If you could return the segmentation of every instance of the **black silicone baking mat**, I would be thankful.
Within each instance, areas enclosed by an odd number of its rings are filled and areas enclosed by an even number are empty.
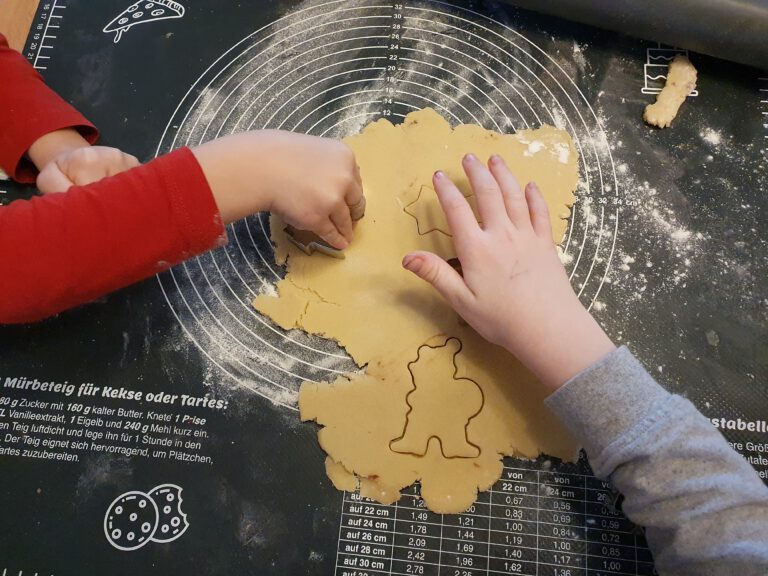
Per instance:
[[[676,50],[492,3],[340,1],[284,2],[56,1],[42,2],[24,53],[50,84],[101,128],[104,141],[147,160],[158,154],[235,131],[268,127],[341,137],[382,116],[396,122],[413,109],[432,105],[453,123],[475,122],[503,132],[550,123],[568,129],[580,149],[582,181],[563,256],[580,297],[617,341],[627,343],[656,377],[700,406],[765,477],[768,473],[767,307],[766,159],[768,144],[768,82],[759,71],[692,54],[701,80],[671,130],[651,130],[640,119]],[[616,511],[610,488],[589,475],[587,466],[507,459],[504,478],[465,515],[443,517],[425,511],[411,491],[395,506],[381,506],[335,490],[326,478],[314,426],[299,424],[295,396],[302,379],[325,379],[351,365],[341,349],[317,338],[280,331],[248,306],[252,296],[283,273],[272,261],[266,216],[255,216],[230,228],[230,245],[106,298],[36,325],[0,328],[0,570],[3,575],[150,574],[557,574],[652,574],[654,569],[640,532]],[[0,181],[1,202],[30,195],[34,189]]]

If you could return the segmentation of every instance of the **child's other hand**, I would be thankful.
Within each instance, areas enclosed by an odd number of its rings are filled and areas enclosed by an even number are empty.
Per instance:
[[[462,266],[463,277],[437,255],[425,252],[407,254],[402,262],[405,267],[434,286],[476,331],[491,342],[506,348],[526,365],[552,390],[612,350],[615,347],[581,304],[572,289],[553,242],[548,207],[535,184],[531,183],[523,190],[500,157],[492,156],[487,169],[474,155],[467,155],[462,163],[475,194],[482,227],[477,221],[465,198],[447,176],[439,172],[435,174],[434,185],[451,229],[456,252]]]
[[[209,182],[224,223],[232,222],[255,212],[269,210],[279,214],[286,223],[300,229],[313,231],[336,248],[344,249],[352,239],[353,228],[349,207],[359,203],[363,194],[359,173],[352,151],[340,141],[275,130],[261,130],[229,136],[203,144],[193,150]]]
[[[63,192],[73,185],[80,186],[89,184],[141,165],[134,156],[125,153],[115,148],[99,146],[84,146],[60,153],[42,167],[37,178],[38,189],[43,193]]]
[[[27,152],[30,159],[38,169],[37,186],[42,193],[63,192],[73,185],[85,185],[140,165],[136,158],[115,148],[92,146],[74,128],[64,128],[43,135],[32,144]]]

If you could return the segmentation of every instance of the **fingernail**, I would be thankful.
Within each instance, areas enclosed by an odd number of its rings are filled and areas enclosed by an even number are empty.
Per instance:
[[[474,154],[470,153],[469,153],[465,155],[464,160],[467,161],[473,162],[477,160],[476,156]]]
[[[418,257],[413,255],[406,255],[402,262],[403,267],[408,270],[412,272],[416,272],[420,264],[420,261]]]
[[[439,170],[434,173],[434,178],[440,180],[438,179],[443,179],[445,176],[444,172]]]
[[[496,154],[494,154],[490,156],[489,162],[493,164],[499,164],[504,161],[503,160],[500,155]]]

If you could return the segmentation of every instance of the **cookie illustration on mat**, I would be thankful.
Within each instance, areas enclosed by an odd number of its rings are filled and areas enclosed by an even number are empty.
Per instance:
[[[104,521],[104,528],[107,539],[115,548],[126,551],[135,550],[145,545],[153,536],[158,526],[160,516],[157,505],[147,494],[137,491],[132,491],[121,495],[112,502],[107,511]]]
[[[104,33],[115,33],[114,43],[118,43],[125,32],[135,25],[163,20],[183,17],[185,10],[182,5],[172,0],[139,0],[127,8],[118,16],[103,28]]]
[[[158,527],[152,538],[153,542],[166,543],[177,539],[186,531],[189,526],[186,514],[182,513],[181,506],[182,500],[181,496],[182,488],[176,485],[170,484],[158,485],[147,494],[154,500],[159,512],[159,518]]]
[[[183,500],[181,496],[183,489],[176,484],[160,484],[147,493],[135,490],[124,493],[111,502],[104,517],[104,529],[107,540],[115,548],[125,551],[137,550],[151,541],[158,543],[170,543],[183,535],[189,526],[186,515],[181,508]]]

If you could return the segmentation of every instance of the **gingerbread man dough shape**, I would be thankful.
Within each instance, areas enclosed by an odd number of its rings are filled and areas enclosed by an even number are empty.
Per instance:
[[[474,380],[456,377],[457,370],[455,359],[463,346],[457,338],[450,338],[442,346],[434,347],[425,344],[419,348],[416,361],[410,363],[408,367],[413,379],[414,389],[405,396],[409,406],[403,435],[390,442],[390,449],[396,452],[424,456],[432,439],[437,439],[444,458],[474,458],[480,456],[480,448],[468,440],[468,427],[471,420],[481,412],[484,401],[482,390]]]

